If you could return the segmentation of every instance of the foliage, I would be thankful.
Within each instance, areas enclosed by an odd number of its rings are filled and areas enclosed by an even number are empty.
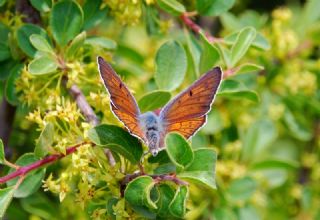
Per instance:
[[[1,181],[0,198],[0,218],[6,216],[10,219],[40,218],[47,219],[139,219],[143,218],[154,219],[267,219],[318,218],[320,168],[319,159],[319,118],[320,112],[319,81],[319,0],[309,0],[304,5],[290,4],[262,13],[247,9],[251,1],[195,0],[191,1],[165,0],[87,0],[83,1],[69,0],[30,0],[30,5],[22,5],[30,11],[19,9],[23,1],[0,0],[0,64],[1,96],[16,112],[9,143],[4,137],[0,144]],[[96,61],[98,55],[109,61],[134,93],[142,112],[157,110],[205,72],[218,64],[224,71],[224,78],[205,125],[189,142],[177,133],[169,133],[165,139],[166,149],[154,157],[143,152],[148,150],[136,137],[130,135],[110,111],[109,98],[99,76]],[[18,174],[15,178],[5,179],[9,173]],[[2,120],[0,130],[4,128],[6,120]],[[57,199],[42,191],[50,191]],[[57,164],[42,167],[53,162]]]

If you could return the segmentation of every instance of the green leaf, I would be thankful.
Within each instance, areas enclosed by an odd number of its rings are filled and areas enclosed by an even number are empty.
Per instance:
[[[261,119],[263,120],[258,120],[249,128],[244,137],[243,144],[242,158],[245,160],[252,160],[256,159],[259,154],[260,153],[269,145],[271,144],[276,137],[277,133],[275,126],[271,120],[265,119]]]
[[[31,44],[38,50],[41,51],[51,53],[53,54],[54,52],[51,46],[47,40],[42,36],[38,34],[32,34],[29,39],[30,39]]]
[[[6,211],[6,210],[10,204],[12,200],[14,192],[14,187],[6,187],[8,188],[0,189],[0,219],[2,219],[3,218]]]
[[[57,203],[49,197],[47,196],[43,193],[37,192],[39,193],[36,193],[31,196],[24,198],[20,200],[22,208],[29,213],[42,218],[43,219],[63,219],[60,212],[56,212],[59,208]]]
[[[156,67],[155,80],[159,88],[162,89],[171,91],[179,87],[183,80],[187,69],[187,59],[186,54],[182,46],[178,42],[174,41],[168,41],[161,46],[157,52],[155,61]]]
[[[184,169],[186,167],[190,164],[191,164],[194,158],[193,152],[191,147],[188,143],[184,138],[184,137],[177,133],[168,133],[170,134],[166,135],[165,142],[166,150],[170,159],[174,164],[180,168]]]
[[[8,78],[6,84],[5,89],[5,93],[7,101],[12,105],[16,105],[19,103],[18,98],[16,92],[16,87],[15,82],[16,80],[19,76],[24,65],[22,64],[16,64],[11,70]]]
[[[2,141],[0,138],[0,164],[4,164],[5,158],[4,146]]]
[[[175,16],[178,16],[187,11],[184,6],[184,5],[179,2],[175,0],[157,0],[159,7],[168,13]]]
[[[197,10],[201,15],[210,16],[217,16],[231,9],[235,2],[235,0],[197,0],[196,5]]]
[[[252,42],[251,46],[252,46],[258,49],[265,50],[269,50],[271,47],[269,42],[268,41],[261,33],[257,32],[256,35],[256,36]],[[229,35],[224,38],[224,43],[228,44],[233,45],[237,39],[237,35],[238,37],[240,30]]]
[[[145,14],[144,19],[145,17],[146,28],[148,35],[154,35],[159,33],[160,31],[159,24],[158,19],[159,21],[159,11],[154,7],[150,6],[146,6],[145,9]]]
[[[104,17],[105,18],[108,11],[108,10],[107,6],[100,10],[102,0],[86,0],[83,6],[84,20],[83,26],[84,30],[87,30],[95,26],[96,26],[103,21]]]
[[[257,188],[257,184],[255,180],[250,177],[247,176],[242,178],[233,180],[230,184],[226,191],[228,196],[228,199],[232,202],[238,202],[245,201],[249,200],[256,190]]]
[[[228,80],[223,80],[221,84],[219,89],[218,96],[227,97],[225,98],[242,99],[246,99],[250,100],[254,102],[259,102],[259,98],[258,94],[254,91],[253,90],[249,90],[244,84],[239,81],[231,79],[226,79]]]
[[[85,40],[85,44],[92,45],[90,46],[97,47],[101,47],[108,50],[112,50],[116,49],[117,45],[116,42],[110,39],[103,37],[90,37]]]
[[[304,124],[299,123],[291,112],[291,111],[287,109],[284,114],[284,120],[291,133],[293,134],[293,136],[299,140],[304,141],[309,141],[313,136],[312,131],[303,125]]]
[[[247,206],[240,208],[239,213],[239,218],[237,219],[242,220],[259,220],[261,219],[258,213],[258,212],[254,206],[248,205]]]
[[[149,157],[148,160],[149,163],[156,163],[161,164],[168,163],[170,162],[170,158],[168,156],[167,151],[163,150],[159,152],[155,157],[153,156]]]
[[[286,160],[274,158],[275,159],[271,158],[266,160],[255,162],[252,166],[251,164],[251,169],[257,170],[260,169],[279,169],[294,170],[299,168],[299,163],[295,161],[290,160]]]
[[[40,168],[35,170],[28,173],[19,187],[15,190],[14,197],[18,198],[22,198],[27,197],[35,192],[39,189],[42,184],[42,181],[45,175],[45,168]],[[27,153],[18,158],[18,159],[15,164],[21,166],[25,166],[37,161],[38,161],[38,158],[32,153]],[[14,186],[18,180],[18,178],[13,179],[7,182],[7,186]],[[11,168],[8,173],[8,174],[14,171],[16,171],[12,168]]]
[[[255,29],[251,27],[247,27],[247,28],[242,29],[239,33],[236,40],[231,49],[231,66],[233,67],[245,54],[249,48],[256,36],[256,31]]]
[[[150,193],[155,183],[152,178],[153,177],[147,176],[140,176],[131,181],[127,186],[124,193],[124,197],[129,204],[133,206],[140,206],[145,207],[143,206],[153,209],[157,209],[157,208],[156,204],[152,201],[150,197]]]
[[[95,143],[95,144],[109,148],[113,151],[120,154],[135,164],[139,162],[143,152],[142,146],[138,139],[134,137],[122,128],[112,125],[100,125],[96,127],[91,129],[90,129],[88,133],[89,139]]]
[[[8,42],[8,36],[10,32],[10,30],[7,26],[0,22],[0,42],[7,44]]]
[[[57,70],[58,66],[57,62],[53,57],[45,55],[42,56],[37,58],[31,61],[28,66],[28,70],[31,74],[36,75],[41,75],[55,72]]]
[[[179,177],[182,178],[188,179],[190,181],[207,186],[212,189],[216,189],[215,176],[215,169],[216,159],[217,157],[215,151],[211,149],[198,149],[194,151],[194,157],[193,161],[183,172],[178,174]]]
[[[245,63],[243,64],[242,64],[237,68],[236,73],[238,74],[247,73],[260,71],[264,69],[264,67],[256,64],[249,63]]]
[[[49,122],[50,123],[47,123],[45,127],[41,133],[38,140],[37,141],[36,146],[34,151],[35,155],[36,156],[40,158],[46,156],[50,150],[52,146],[52,144],[54,140],[54,128],[53,124]]]
[[[52,6],[52,0],[30,0],[31,5],[35,8],[41,12],[49,12]]]
[[[173,188],[166,184],[160,184],[157,188],[159,192],[159,198],[156,204],[158,208],[157,212],[158,216],[163,217],[169,217],[170,215],[169,211],[168,213],[170,203],[171,203],[175,195]]]
[[[160,165],[156,167],[157,168],[153,170],[154,174],[165,174],[176,173],[177,171],[176,172],[176,167],[173,163],[169,162],[170,163],[165,163]]]
[[[195,39],[194,35],[191,33],[185,28],[184,29],[184,35],[186,40],[185,44],[186,44],[185,49],[187,57],[187,63],[188,63],[187,67],[187,71],[186,76],[189,81],[194,81],[198,78],[200,74],[199,72],[199,68],[201,53],[201,47],[197,39]]]
[[[171,93],[166,91],[153,91],[143,96],[138,102],[141,112],[144,112],[156,110],[156,109],[161,108],[169,101],[171,97]]]
[[[231,54],[230,50],[220,44],[216,44],[216,45],[221,57],[222,57],[225,64],[228,68],[231,68]]]
[[[17,65],[17,61],[16,61],[12,59],[8,59],[8,60],[0,62],[0,80],[4,81],[5,80],[9,77],[11,70],[12,72],[12,68],[13,68]]]
[[[61,46],[66,46],[69,41],[79,34],[82,27],[83,21],[83,13],[81,7],[74,1],[65,0],[57,3],[53,6],[50,16],[50,24],[52,31],[53,36],[57,43]]]
[[[184,217],[186,210],[186,203],[188,195],[188,190],[187,186],[180,186],[177,190],[172,201],[169,206],[169,210],[172,215],[176,217],[180,218]]]
[[[232,210],[228,208],[225,208],[221,207],[223,208],[217,207],[219,208],[215,208],[213,213],[214,219],[221,220],[237,220],[237,216],[235,214]]]
[[[35,56],[36,50],[31,43],[29,39],[32,34],[38,34],[46,38],[47,39],[49,39],[46,33],[46,31],[39,27],[39,26],[31,24],[25,24],[16,30],[18,31],[16,32],[18,45],[22,51],[30,57],[32,58]]]
[[[67,58],[71,58],[75,57],[80,48],[82,47],[86,39],[86,32],[82,32],[74,38],[71,43],[67,48],[66,52],[66,56]]]
[[[11,57],[11,54],[9,46],[5,43],[4,42],[0,42],[0,61],[2,61],[6,60]]]
[[[220,57],[220,55],[218,49],[209,42],[203,33],[200,34],[200,35],[203,47],[203,52],[201,53],[200,64],[200,72],[203,73],[204,73],[213,68],[214,65],[219,61]]]
[[[308,0],[304,5],[304,7],[302,11],[301,16],[299,16],[299,20],[297,22],[296,26],[300,33],[307,33],[306,29],[310,28],[312,25],[316,24],[316,22],[320,17],[319,11],[320,3],[318,0]]]
[[[7,0],[0,0],[0,7],[4,5],[5,4]],[[1,215],[0,217],[1,219]]]

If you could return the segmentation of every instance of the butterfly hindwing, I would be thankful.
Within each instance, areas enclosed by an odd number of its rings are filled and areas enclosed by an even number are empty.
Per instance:
[[[182,92],[175,98],[166,105],[160,113],[160,117],[162,121],[165,134],[166,133],[176,131],[182,134],[187,139],[194,135],[196,131],[204,125],[206,121],[206,115],[210,109],[216,93],[221,81],[222,75],[222,70],[218,67],[216,67],[211,70],[205,74],[188,88]]]
[[[131,133],[140,138],[144,140],[144,135],[139,125],[139,119],[140,111],[136,102],[133,96],[125,85],[109,64],[104,61],[102,57],[98,57],[98,62],[100,74],[106,88],[109,93],[111,102],[110,101],[111,108],[113,112],[123,123]]]

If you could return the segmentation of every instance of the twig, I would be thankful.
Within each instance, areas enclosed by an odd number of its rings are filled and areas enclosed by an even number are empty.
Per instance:
[[[69,92],[72,97],[73,97],[82,113],[85,117],[88,122],[95,126],[97,126],[100,122],[98,118],[91,107],[86,100],[86,99],[82,92],[76,84],[74,84],[69,88]]]
[[[187,12],[186,12],[181,15],[180,14],[180,18],[184,24],[188,27],[194,32],[197,34],[200,34],[200,32],[203,32],[206,37],[207,37],[208,41],[212,43],[215,42],[222,41],[222,39],[218,38],[217,38],[213,36],[209,33],[202,30],[202,28],[191,19],[190,20],[190,16],[193,16],[192,12],[191,14]]]
[[[86,142],[84,142],[68,148],[67,147],[66,154],[58,154],[50,155],[46,157],[45,158],[28,165],[20,167],[15,171],[7,175],[0,178],[0,184],[4,183],[19,176],[24,176],[28,173],[43,166],[54,162],[61,158],[62,158],[76,151],[76,149],[80,146],[84,144],[86,144]]]

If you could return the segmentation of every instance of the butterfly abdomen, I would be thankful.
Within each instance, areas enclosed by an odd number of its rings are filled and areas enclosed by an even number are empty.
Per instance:
[[[160,123],[159,118],[155,113],[151,112],[147,112],[147,113],[142,114],[140,118],[141,125],[144,131],[146,140],[147,140],[147,144],[151,153],[155,156],[158,152],[160,149],[160,132],[162,131]]]

